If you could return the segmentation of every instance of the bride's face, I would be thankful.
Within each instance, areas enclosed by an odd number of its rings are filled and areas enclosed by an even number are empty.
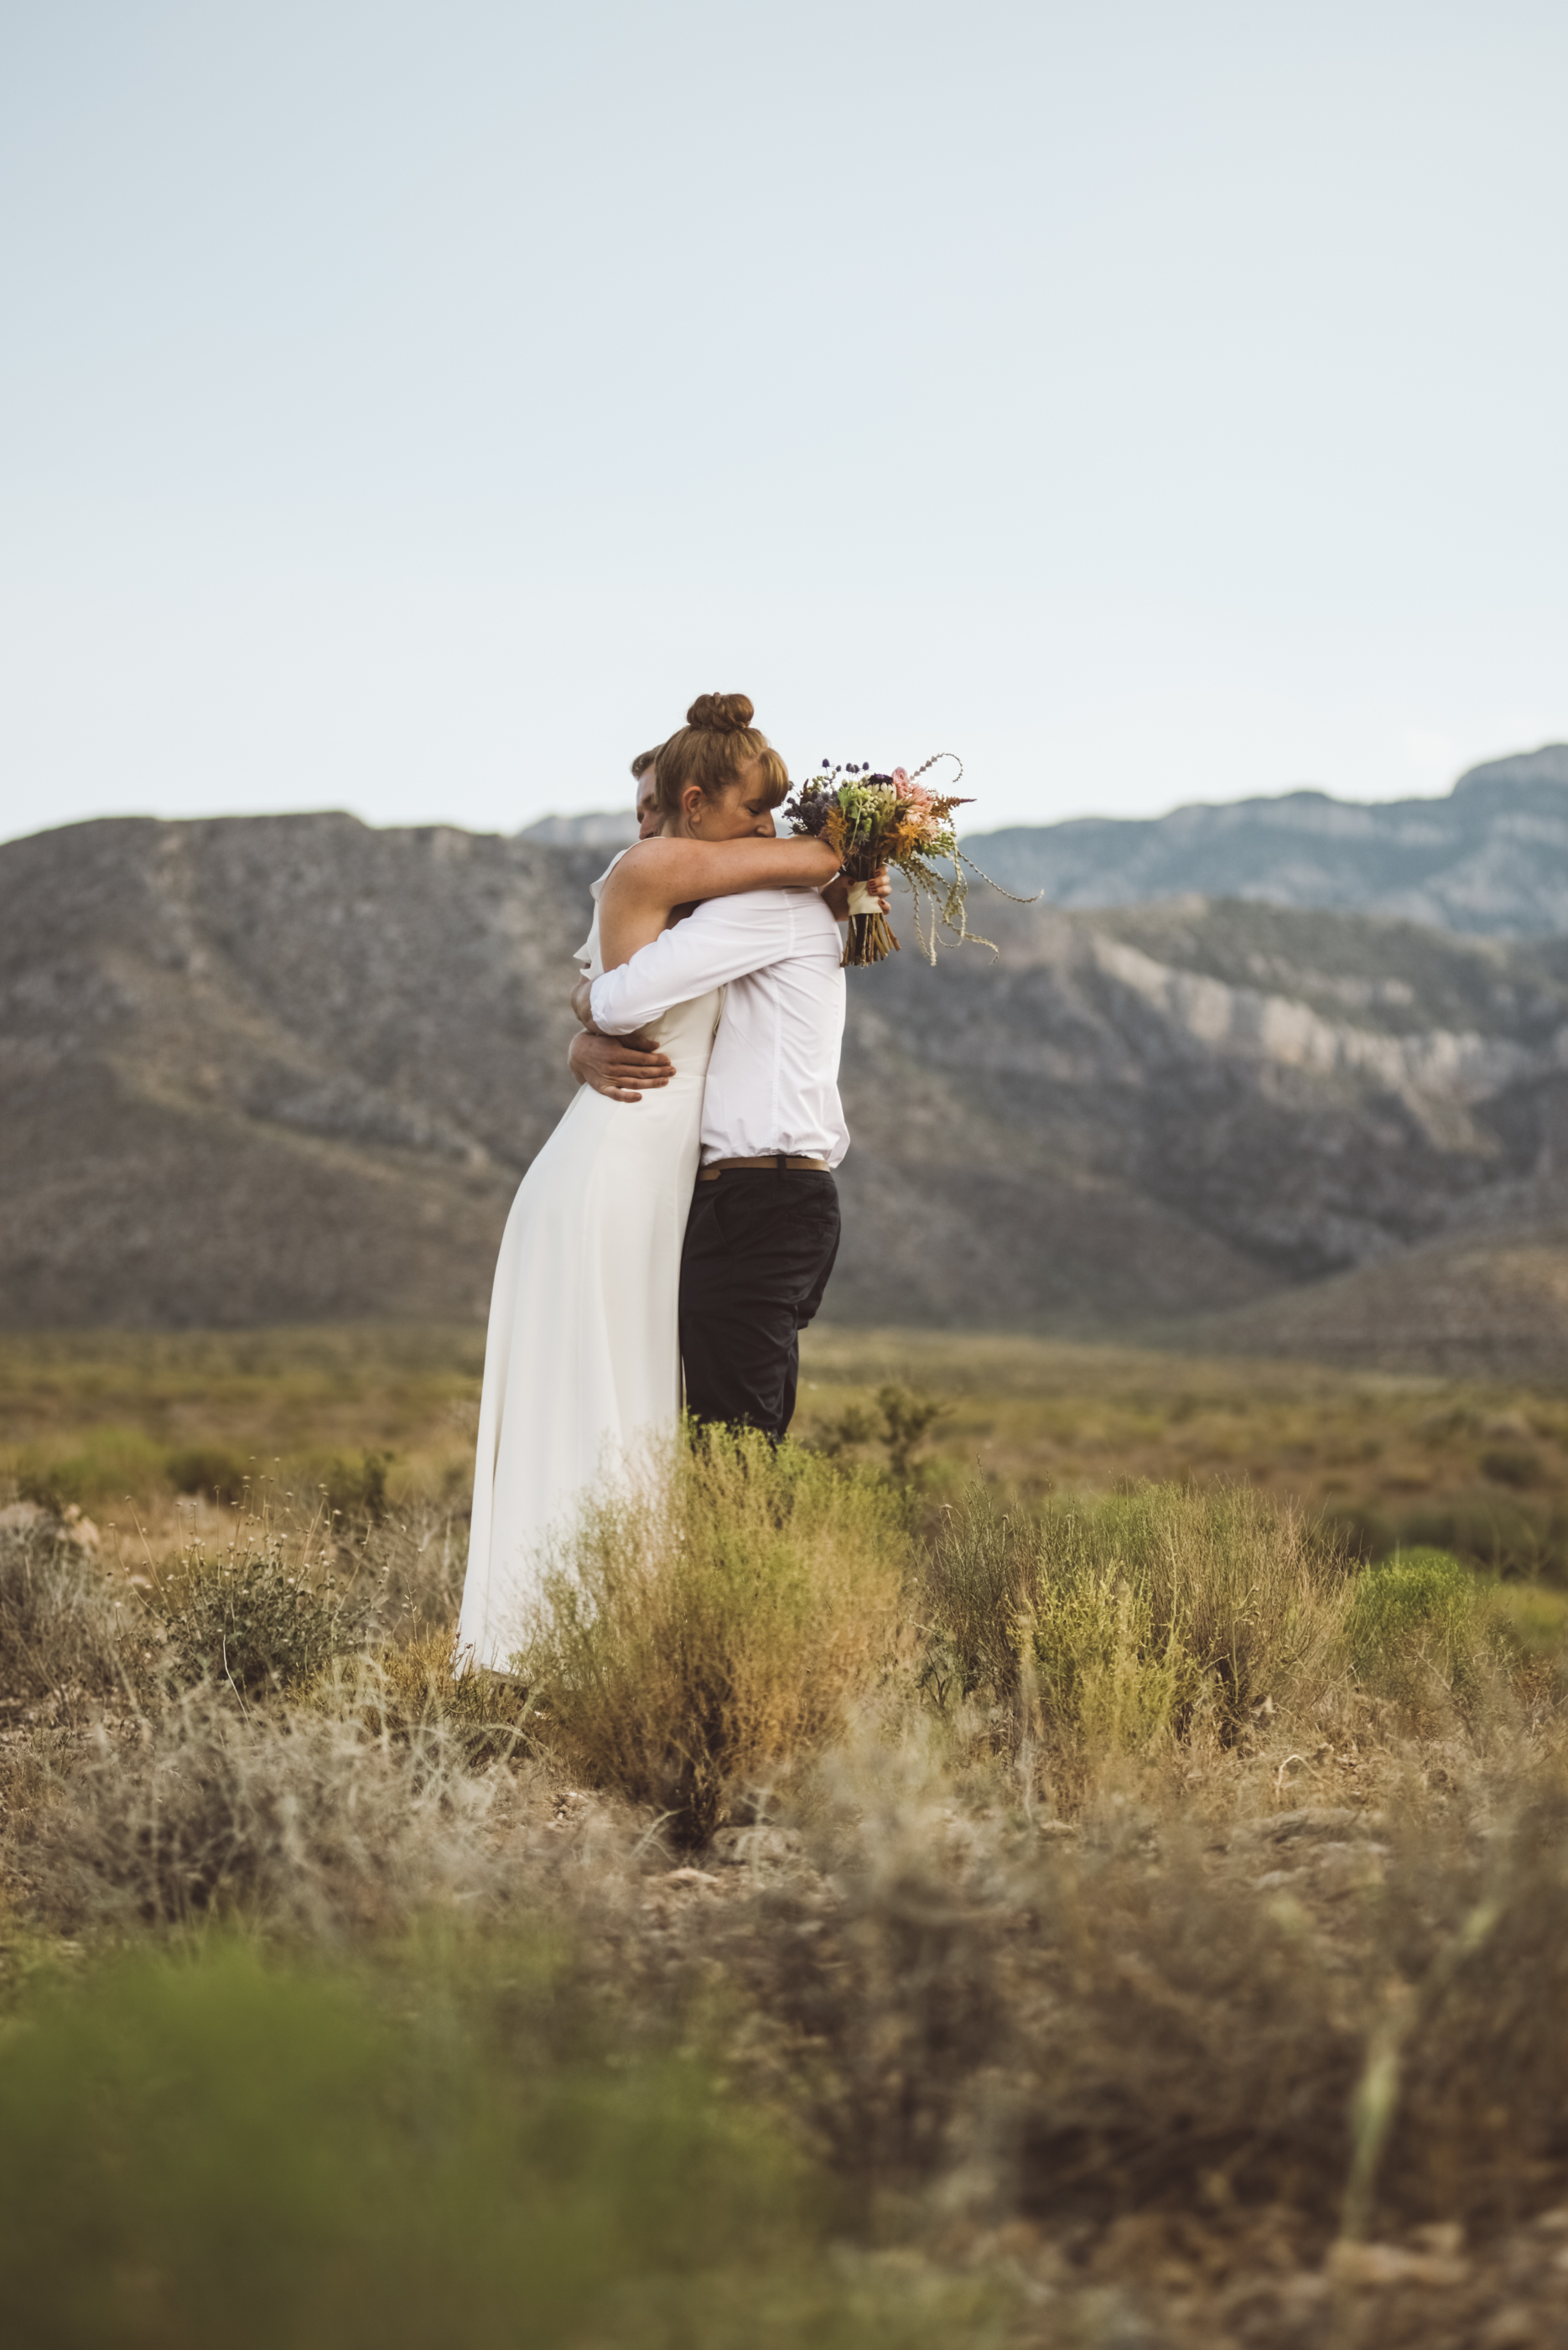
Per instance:
[[[721,841],[753,836],[771,837],[776,833],[774,814],[760,761],[753,761],[717,798],[706,798],[696,785],[689,786],[683,796],[682,816],[675,829],[683,836],[707,841]]]

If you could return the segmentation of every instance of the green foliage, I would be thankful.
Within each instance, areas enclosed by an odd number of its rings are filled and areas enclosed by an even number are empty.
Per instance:
[[[72,1505],[88,1510],[127,1498],[143,1503],[167,1487],[165,1450],[138,1430],[130,1427],[106,1426],[87,1430],[68,1450],[58,1441],[26,1446],[16,1457],[15,1474],[19,1496],[59,1514]]]
[[[351,1523],[380,1523],[390,1513],[388,1474],[396,1456],[385,1448],[363,1448],[357,1453],[306,1452],[286,1462],[253,1459],[254,1450],[216,1438],[169,1446],[130,1426],[103,1426],[88,1430],[67,1447],[57,1439],[24,1447],[15,1457],[15,1478],[20,1495],[58,1513],[72,1505],[98,1510],[125,1499],[144,1506],[169,1493],[192,1493],[234,1506],[261,1483],[271,1484],[281,1472],[330,1513]]]
[[[576,1533],[556,1551],[539,1617],[518,1659],[520,1672],[538,1695],[538,1731],[579,1774],[658,1807],[679,1840],[701,1841],[711,1830],[736,1784],[763,1777],[840,1731],[851,1699],[870,1684],[891,1653],[903,1569],[902,1513],[896,1494],[791,1444],[774,1449],[755,1432],[711,1430],[655,1459],[641,1480],[589,1502]]]
[[[896,1482],[906,1483],[919,1473],[915,1455],[935,1424],[949,1414],[951,1408],[938,1398],[914,1392],[898,1384],[889,1383],[879,1388],[877,1400],[884,1420],[881,1440],[887,1450],[888,1472]]]
[[[42,2350],[354,2350],[456,2342],[472,2350],[624,2345],[638,2350],[856,2342],[854,2297],[822,2262],[820,2197],[777,2129],[729,2097],[701,2059],[649,2050],[608,2057],[593,2022],[534,1948],[410,1953],[379,1973],[269,1966],[247,1948],[216,1944],[197,1963],[143,1957],[35,2002],[0,2046],[0,2294],[13,2338]],[[909,2344],[917,2331],[872,2309],[869,2340]]]
[[[872,1440],[877,1432],[877,1419],[866,1406],[852,1402],[837,1416],[816,1422],[812,1429],[811,1448],[826,1459],[839,1460],[850,1451]]]
[[[169,1481],[176,1493],[191,1493],[238,1507],[256,1476],[252,1463],[234,1447],[211,1440],[170,1450],[163,1464]]]
[[[384,1449],[364,1449],[357,1461],[336,1456],[327,1463],[321,1479],[324,1504],[329,1514],[350,1521],[382,1523],[391,1514],[387,1475],[397,1456]]]
[[[155,1586],[151,1603],[166,1633],[168,1660],[177,1680],[186,1683],[205,1679],[247,1697],[297,1690],[310,1685],[333,1659],[360,1648],[375,1612],[375,1594],[343,1587],[330,1570],[313,1575],[302,1552],[268,1528],[255,1539],[236,1542],[219,1556],[192,1549]]]
[[[852,1401],[838,1416],[815,1423],[809,1437],[810,1449],[828,1459],[838,1460],[875,1440],[886,1449],[888,1476],[899,1486],[919,1482],[926,1465],[915,1457],[938,1422],[950,1415],[951,1407],[940,1399],[914,1391],[895,1381],[881,1385],[875,1399],[881,1421],[867,1406]]]
[[[964,1695],[987,1686],[1004,1698],[1020,1691],[1020,1659],[1028,1659],[1045,1729],[1054,1743],[1084,1752],[1142,1752],[1202,1721],[1231,1743],[1262,1703],[1320,1695],[1344,1666],[1343,1629],[1349,1580],[1336,1548],[1244,1486],[1205,1492],[1146,1483],[1093,1503],[1048,1500],[1033,1516],[1002,1517],[984,1489],[973,1488],[961,1508],[946,1513],[926,1572],[929,1685],[939,1691],[948,1675]]]
[[[1472,1703],[1481,1691],[1495,1644],[1480,1582],[1462,1562],[1442,1550],[1418,1547],[1364,1570],[1357,1577],[1347,1627],[1352,1659],[1361,1684],[1373,1693],[1392,1698],[1418,1713],[1428,1713],[1451,1700]]]
[[[1097,1756],[1147,1752],[1158,1741],[1173,1736],[1189,1721],[1204,1684],[1201,1668],[1184,1638],[1177,1610],[1159,1607],[1147,1574],[1128,1575],[1119,1559],[1097,1564],[1089,1547],[1074,1544],[1057,1558],[1058,1572],[1041,1578],[1032,1647],[1042,1710],[1056,1741]]]
[[[943,1507],[920,1581],[922,1652],[919,1673],[920,1686],[944,1706],[950,1693],[966,1701],[984,1690],[1011,1699],[1018,1683],[1021,1650],[1030,1636],[1037,1586],[1037,1544],[1033,1519],[998,1511],[989,1489],[972,1482],[954,1504]]]

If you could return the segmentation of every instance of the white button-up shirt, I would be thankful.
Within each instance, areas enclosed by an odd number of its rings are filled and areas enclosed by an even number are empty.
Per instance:
[[[593,982],[591,999],[595,1024],[606,1034],[628,1035],[658,1019],[667,1010],[722,985],[728,990],[706,1078],[701,1136],[701,1161],[785,1152],[839,1165],[849,1149],[837,1084],[846,1004],[841,931],[817,892],[802,889],[762,889],[701,902],[693,912],[618,968]]]

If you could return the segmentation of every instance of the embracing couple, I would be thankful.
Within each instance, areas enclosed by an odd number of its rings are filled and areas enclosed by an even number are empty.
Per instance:
[[[597,908],[573,1006],[588,1032],[573,1052],[584,1086],[523,1179],[502,1240],[487,1336],[469,1555],[457,1645],[478,1665],[504,1672],[522,1642],[539,1582],[543,1544],[590,1486],[678,1425],[682,1405],[696,1419],[784,1434],[794,1409],[800,1330],[817,1312],[838,1245],[839,1209],[832,1173],[849,1147],[836,1084],[846,1005],[839,923],[849,910],[835,852],[819,839],[775,837],[774,813],[790,788],[784,762],[752,723],[753,705],[743,695],[702,695],[649,764],[639,805],[641,837],[593,887]]]

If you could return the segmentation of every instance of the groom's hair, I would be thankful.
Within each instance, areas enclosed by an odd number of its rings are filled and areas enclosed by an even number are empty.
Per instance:
[[[643,777],[657,763],[661,746],[639,753],[630,763],[630,773],[633,779],[640,783]]]
[[[779,806],[790,788],[785,763],[762,733],[753,727],[753,705],[743,694],[705,694],[699,697],[687,712],[687,725],[671,735],[656,754],[658,800],[665,816],[679,816],[682,792],[693,783],[698,784],[706,798],[714,799],[753,763],[760,765],[763,792],[771,807]]]

